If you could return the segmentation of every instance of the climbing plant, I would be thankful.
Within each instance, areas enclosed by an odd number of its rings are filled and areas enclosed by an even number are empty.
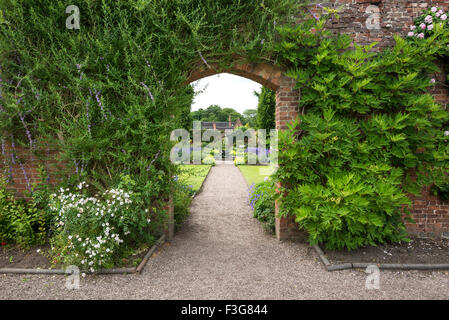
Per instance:
[[[58,243],[62,246],[69,240],[66,230],[70,221],[72,230],[81,230],[83,237],[93,239],[105,233],[105,222],[97,214],[95,206],[102,204],[105,214],[110,214],[108,207],[111,195],[118,190],[134,195],[133,210],[139,213],[139,227],[126,231],[135,237],[149,230],[141,224],[156,222],[170,193],[177,168],[169,161],[169,152],[173,143],[169,140],[171,129],[189,125],[184,117],[186,106],[191,104],[192,92],[186,88],[186,80],[191,69],[202,65],[209,67],[218,63],[217,70],[231,65],[237,56],[246,61],[271,60],[276,24],[290,22],[300,4],[293,0],[242,1],[238,0],[131,0],[75,1],[79,12],[79,28],[67,28],[66,22],[73,23],[77,12],[63,0],[5,0],[0,2],[0,129],[2,141],[2,160],[5,167],[21,164],[25,178],[31,176],[18,151],[19,147],[33,151],[31,161],[57,160],[59,171],[49,170],[51,181],[56,181],[57,193],[51,197],[54,211],[70,216],[58,218],[61,235]],[[79,212],[73,212],[71,200],[63,197],[72,193],[76,199],[97,199],[97,204],[87,203],[85,219],[77,219]],[[133,182],[121,188],[123,177]],[[128,236],[116,234],[117,238],[126,242]],[[86,260],[79,256],[66,261]],[[124,214],[114,210],[114,222],[118,214]],[[82,198],[78,187],[83,184]],[[19,177],[10,176],[12,182]],[[119,211],[127,208],[124,203]]]
[[[281,215],[293,214],[301,227],[307,230],[311,243],[323,243],[329,248],[353,248],[387,242],[403,241],[407,239],[403,216],[411,203],[407,195],[411,192],[419,195],[422,185],[442,184],[446,181],[449,167],[449,147],[445,140],[443,125],[448,119],[448,112],[427,93],[435,83],[428,75],[439,71],[434,62],[437,56],[449,44],[449,33],[445,22],[435,25],[432,36],[421,38],[417,41],[410,41],[395,35],[395,46],[377,53],[374,49],[376,42],[366,46],[356,45],[348,35],[334,34],[325,28],[332,14],[330,13],[296,26],[280,26],[279,30],[282,41],[275,47],[283,62],[289,69],[287,74],[297,80],[297,87],[301,89],[300,116],[280,137],[279,168],[275,176],[284,185],[281,195]]]

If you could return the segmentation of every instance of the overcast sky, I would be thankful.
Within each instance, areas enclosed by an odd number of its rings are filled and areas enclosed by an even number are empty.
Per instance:
[[[249,79],[226,73],[222,73],[209,77],[203,78],[193,83],[196,92],[202,90],[206,87],[205,91],[195,96],[191,111],[195,111],[201,108],[205,109],[209,106],[215,104],[223,108],[232,108],[242,114],[245,109],[257,109],[258,99],[253,93],[256,89],[259,93],[261,89],[261,85]]]

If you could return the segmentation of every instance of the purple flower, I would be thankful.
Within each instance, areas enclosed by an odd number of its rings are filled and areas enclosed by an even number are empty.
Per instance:
[[[30,145],[30,149],[34,148],[33,147],[33,142],[31,134],[26,124],[24,115],[21,113],[19,113],[19,116],[27,135]]]
[[[94,89],[95,93],[95,97],[97,102],[101,109],[103,115],[106,120],[107,120],[107,117],[104,111],[104,109],[100,98],[101,92],[96,90],[97,89]]]
[[[93,136],[91,134],[91,125],[89,117],[89,100],[86,104],[86,117],[88,124],[88,128],[89,136]]]
[[[433,12],[433,13],[437,12],[438,8],[437,10],[437,7],[433,7],[431,8],[431,12]]]
[[[425,30],[427,26],[425,25],[427,24],[421,23],[419,27],[423,30]]]
[[[447,16],[448,15],[445,14],[441,15],[440,19],[441,17],[441,21],[442,19],[443,21],[447,20]]]
[[[433,85],[436,81],[433,77],[430,81]]]
[[[207,62],[203,56],[201,52],[199,52],[200,57],[202,60],[206,65],[209,69],[211,68],[209,64]]]
[[[147,85],[143,82],[139,83],[146,89],[147,89],[149,97],[154,101],[154,98],[151,92],[151,91]]]

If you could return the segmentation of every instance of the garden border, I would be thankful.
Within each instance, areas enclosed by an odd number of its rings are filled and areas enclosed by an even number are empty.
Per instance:
[[[351,269],[364,269],[371,265],[376,265],[379,269],[388,270],[416,270],[420,271],[427,270],[449,270],[449,264],[395,264],[361,263],[346,263],[333,265],[331,264],[322,250],[317,244],[312,246],[318,255],[320,260],[328,272],[335,271]]]
[[[140,263],[137,267],[121,268],[101,269],[95,272],[85,272],[91,274],[137,274],[141,272],[156,249],[165,242],[165,235],[162,235],[156,242],[148,251]],[[69,275],[74,272],[68,272],[63,269],[37,269],[15,268],[0,268],[0,274],[48,274],[46,275],[64,274]]]
[[[197,191],[195,192],[194,193],[191,197],[192,201],[201,191],[202,193],[203,186],[210,173],[210,172],[215,165],[210,165],[210,167],[205,178],[202,182],[201,185]]]

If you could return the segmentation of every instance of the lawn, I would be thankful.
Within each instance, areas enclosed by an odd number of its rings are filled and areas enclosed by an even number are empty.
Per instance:
[[[193,186],[191,187],[194,192],[198,192],[201,187],[211,168],[211,165],[180,165],[181,171],[179,175],[179,181],[183,184],[187,186]]]
[[[256,184],[264,181],[265,177],[269,177],[269,167],[267,166],[244,165],[243,165],[238,166],[244,177],[248,185]]]

